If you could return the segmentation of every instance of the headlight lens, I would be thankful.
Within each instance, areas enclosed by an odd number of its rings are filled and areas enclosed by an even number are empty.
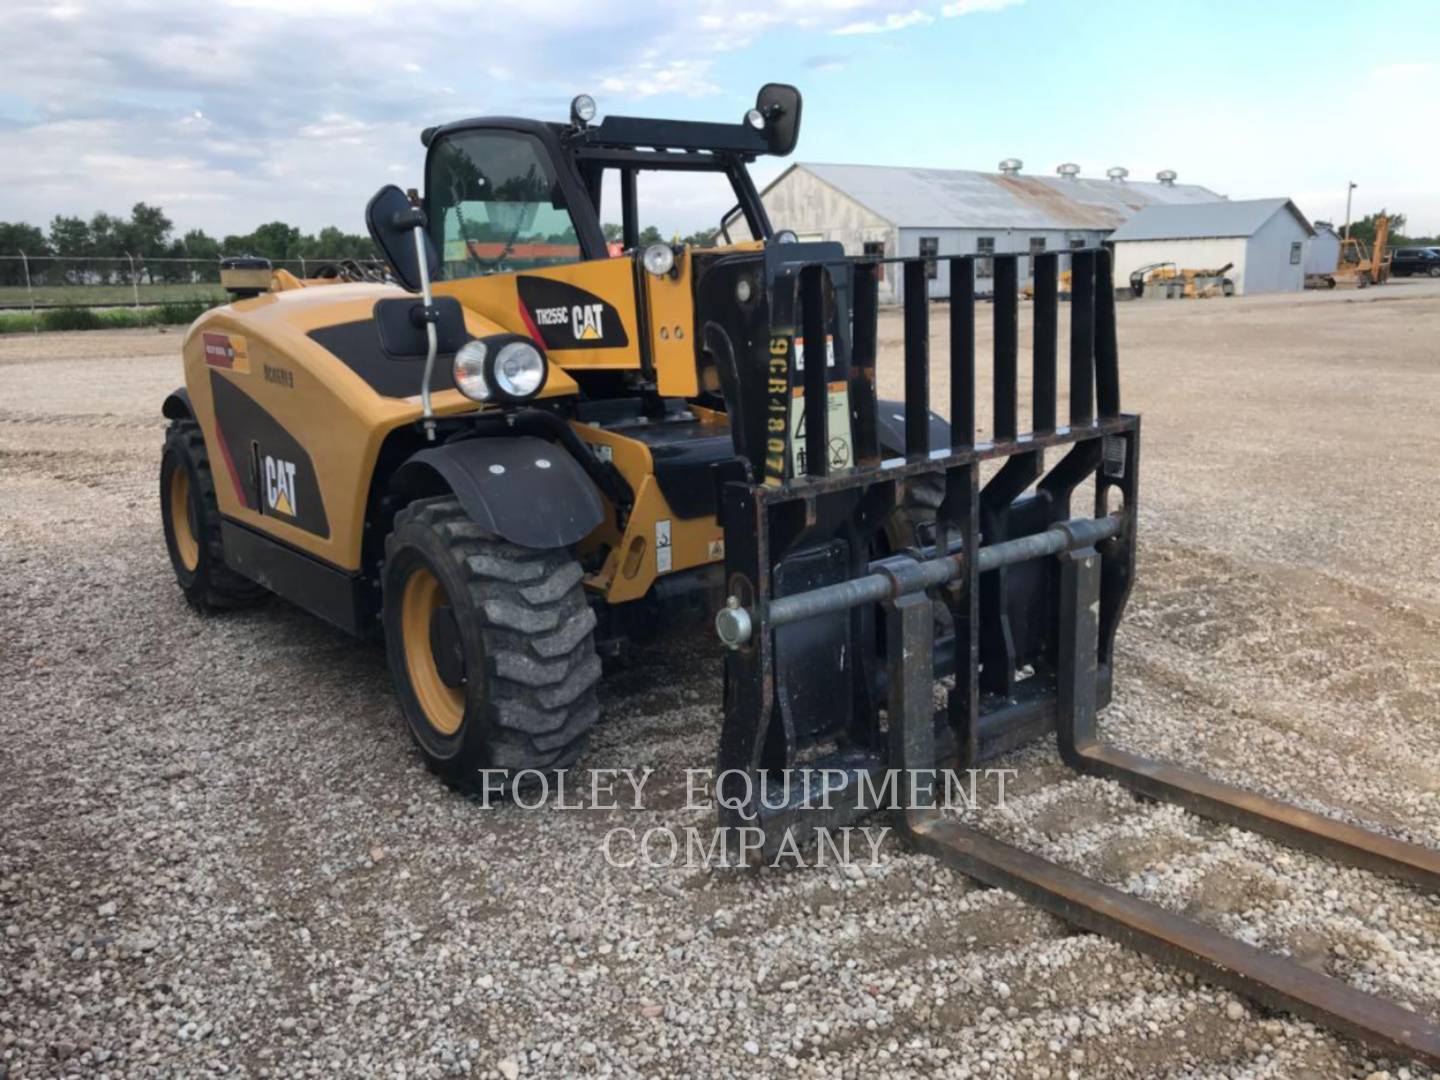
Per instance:
[[[500,348],[494,357],[491,370],[495,387],[507,398],[518,400],[528,399],[540,391],[546,380],[546,360],[534,345],[526,341],[512,340]]]
[[[765,115],[758,109],[752,108],[746,112],[744,119],[747,125],[756,130],[763,130],[765,126]]]
[[[663,244],[652,244],[645,249],[642,256],[643,265],[648,272],[656,276],[664,276],[670,273],[674,266],[675,256],[669,245]]]
[[[472,340],[461,347],[457,352],[454,359],[454,379],[456,387],[466,396],[476,401],[488,401],[492,395],[492,390],[486,377],[485,364],[489,349],[483,340]]]
[[[773,239],[776,243],[798,243],[798,238],[795,232],[789,229],[781,229],[774,234]]]

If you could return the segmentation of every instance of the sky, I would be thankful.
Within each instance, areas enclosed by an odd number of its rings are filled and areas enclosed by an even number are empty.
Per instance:
[[[761,159],[754,171],[762,184],[794,160],[992,169],[1001,158],[1020,157],[1028,174],[1052,175],[1059,162],[1074,161],[1090,176],[1122,164],[1139,180],[1165,168],[1233,199],[1289,195],[1310,218],[1343,221],[1347,181],[1356,182],[1354,217],[1383,207],[1408,213],[1410,234],[1440,233],[1440,5],[1436,0],[1162,3],[1155,0],[693,0],[687,4],[559,0],[430,0],[402,5],[374,0],[222,0],[167,4],[138,0],[6,0],[0,44],[0,220],[46,225],[55,214],[125,213],[138,200],[161,205],[181,230],[197,227],[219,236],[279,218],[311,232],[330,224],[361,233],[365,201],[382,183],[422,186],[421,128],[474,115],[516,115],[563,121],[575,93],[591,93],[603,114],[738,121],[764,81],[793,82],[805,95],[801,144],[789,160]],[[713,225],[730,205],[726,190],[682,175],[656,178],[641,191],[646,221],[668,234]]]

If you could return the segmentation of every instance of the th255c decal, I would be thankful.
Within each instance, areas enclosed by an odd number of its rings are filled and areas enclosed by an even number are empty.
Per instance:
[[[567,283],[546,278],[522,275],[516,281],[522,313],[533,333],[537,334],[547,350],[565,350],[626,347],[629,341],[618,311],[612,304],[588,291]]]

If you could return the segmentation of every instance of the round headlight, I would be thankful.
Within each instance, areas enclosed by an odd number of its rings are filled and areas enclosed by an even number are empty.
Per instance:
[[[753,108],[746,112],[744,119],[747,125],[756,130],[763,130],[765,126],[765,118],[763,113],[759,109]]]
[[[472,340],[464,345],[456,352],[454,360],[454,379],[456,387],[466,396],[476,401],[487,401],[492,397],[492,391],[485,374],[485,362],[489,351],[484,341]]]
[[[546,360],[537,348],[528,341],[513,340],[501,347],[495,355],[491,365],[491,375],[496,389],[507,398],[514,400],[525,400],[537,394],[544,385],[547,373]]]
[[[656,276],[663,276],[670,273],[674,266],[675,256],[669,245],[663,244],[653,244],[644,249],[642,260],[645,270]]]
[[[580,94],[573,99],[571,105],[571,113],[572,121],[583,124],[587,124],[593,120],[597,112],[596,101],[589,94]]]
[[[798,238],[795,232],[789,229],[783,229],[778,231],[774,234],[773,238],[776,243],[794,243],[798,242]]]

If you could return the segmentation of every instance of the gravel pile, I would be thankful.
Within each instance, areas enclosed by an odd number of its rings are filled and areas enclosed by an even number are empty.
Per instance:
[[[1311,1026],[1273,1015],[960,877],[886,838],[877,859],[846,868],[735,870],[608,866],[599,848],[611,828],[710,826],[711,812],[686,808],[686,770],[712,765],[720,718],[720,656],[704,635],[634,654],[604,685],[605,714],[586,767],[654,769],[640,810],[485,809],[452,795],[427,774],[402,727],[379,646],[356,644],[281,602],[216,620],[191,614],[171,581],[156,514],[157,402],[177,381],[176,336],[139,332],[0,339],[0,1080],[47,1076],[526,1076],[1423,1077]],[[1142,574],[1121,639],[1119,692],[1105,727],[1119,742],[1426,844],[1440,835],[1440,562],[1433,483],[1440,446],[1431,422],[1440,376],[1413,363],[1405,343],[1440,340],[1440,290],[1428,284],[1384,289],[1364,302],[1140,304],[1121,311],[1129,404],[1147,412]],[[1038,745],[997,764],[1017,770],[1006,807],[975,815],[997,835],[1432,1015],[1440,1013],[1440,901],[1072,775]],[[1362,369],[1371,399],[1353,393]]]

